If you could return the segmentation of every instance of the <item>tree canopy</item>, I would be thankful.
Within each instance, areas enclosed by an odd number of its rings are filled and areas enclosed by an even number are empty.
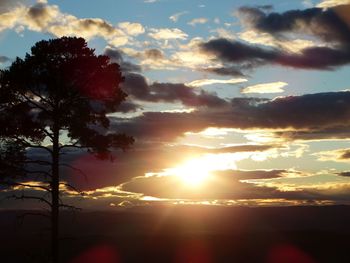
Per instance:
[[[126,98],[126,94],[120,89],[119,84],[124,81],[118,64],[110,62],[109,57],[102,55],[95,55],[94,50],[88,47],[84,38],[66,37],[56,39],[44,40],[36,43],[24,59],[17,58],[9,68],[0,71],[0,134],[1,166],[6,168],[0,176],[12,176],[20,170],[29,173],[27,169],[20,169],[19,163],[25,164],[27,162],[47,166],[49,172],[42,173],[50,177],[47,188],[52,200],[44,202],[50,205],[52,224],[52,258],[55,263],[58,259],[58,223],[59,207],[63,206],[59,197],[60,173],[60,158],[64,148],[71,147],[86,149],[100,158],[109,158],[112,148],[118,148],[125,149],[133,143],[133,138],[109,129],[110,122],[107,114],[117,110],[118,105]],[[28,154],[23,154],[27,149],[38,149],[47,152],[48,161],[28,159]]]
[[[123,79],[118,64],[110,63],[107,56],[96,56],[93,49],[88,48],[84,39],[64,37],[59,39],[46,40],[36,43],[31,50],[31,54],[26,54],[25,59],[17,58],[9,68],[1,72],[0,92],[1,102],[0,110],[2,111],[1,120],[4,124],[3,135],[17,139],[17,142],[27,144],[28,139],[38,145],[46,137],[52,138],[54,129],[67,132],[66,139],[75,146],[83,146],[96,153],[105,153],[109,147],[125,148],[133,141],[130,137],[108,131],[109,120],[106,114],[115,111],[120,103],[127,96],[118,86]],[[26,137],[26,142],[22,139]]]

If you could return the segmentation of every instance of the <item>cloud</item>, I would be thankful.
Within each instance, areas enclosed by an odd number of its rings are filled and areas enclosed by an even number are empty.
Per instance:
[[[181,30],[177,28],[162,28],[158,29],[152,28],[150,29],[151,33],[147,34],[151,37],[157,40],[161,39],[162,40],[167,40],[178,39],[183,40],[187,39],[188,35]]]
[[[98,160],[93,156],[83,152],[71,149],[70,154],[65,155],[63,162],[72,164],[86,174],[86,178],[75,170],[65,169],[62,170],[62,180],[66,181],[80,189],[85,191],[123,183],[130,180],[135,177],[143,176],[151,171],[160,171],[169,167],[174,167],[180,163],[188,161],[188,159],[205,154],[243,153],[255,153],[267,151],[275,146],[272,145],[243,145],[219,148],[204,148],[181,145],[177,145],[173,146],[161,144],[154,142],[148,144],[144,140],[134,146],[132,150],[125,152],[116,151],[114,154],[115,159],[114,162],[104,161]],[[96,174],[103,174],[103,177],[96,177]],[[115,174],[118,174],[118,178],[115,178]],[[35,156],[32,151],[31,156]],[[132,159],[132,165],[129,164]],[[37,158],[40,155],[35,155]],[[32,180],[39,180],[37,178]]]
[[[8,11],[0,14],[0,31],[7,29],[11,29],[15,28],[17,31],[21,31],[26,28],[30,30],[51,34],[57,37],[66,36],[77,36],[86,38],[88,40],[95,37],[103,37],[110,45],[119,46],[124,45],[132,40],[132,37],[143,33],[145,30],[141,24],[137,23],[124,22],[119,24],[119,27],[113,25],[107,21],[99,18],[78,18],[75,16],[61,11],[57,5],[50,5],[45,1],[40,1],[29,7],[22,5],[15,5]]]
[[[111,60],[111,62],[119,64],[123,73],[130,72],[139,72],[141,71],[141,67],[131,62],[125,61],[123,57],[124,54],[119,50],[118,49],[107,46],[104,51],[104,55],[108,56]]]
[[[24,0],[1,0],[0,3],[0,14],[5,13],[16,7],[23,5],[26,1]]]
[[[211,64],[216,65],[218,64],[216,63],[211,63],[211,58],[210,54],[207,54],[201,53],[196,50],[187,50],[183,51],[178,51],[174,53],[171,57],[171,59],[175,64],[183,67],[184,66],[194,69],[202,68]]]
[[[144,54],[147,59],[151,59],[156,60],[163,59],[164,57],[164,55],[162,51],[158,49],[156,49],[152,48],[154,49],[146,49],[144,52]]]
[[[350,126],[344,125],[338,125],[340,126],[335,126],[328,128],[320,129],[316,129],[305,131],[307,130],[299,131],[288,131],[276,132],[275,135],[276,137],[283,138],[286,140],[292,141],[299,140],[304,141],[304,140],[308,141],[335,140],[342,140],[349,139],[350,137]]]
[[[316,156],[317,156],[319,161],[326,161],[345,162],[350,162],[350,149],[336,149],[338,150],[324,151],[319,152],[312,154]]]
[[[252,145],[246,144],[248,145],[225,146],[227,147],[212,148],[196,146],[188,145],[184,145],[172,146],[175,150],[192,156],[195,157],[194,154],[205,154],[209,153],[214,154],[228,153],[247,152],[259,152],[266,151],[275,147],[277,146],[275,145]]]
[[[271,83],[267,83],[259,84],[251,86],[246,87],[241,90],[241,93],[247,94],[248,93],[281,93],[285,91],[282,88],[288,85],[288,83],[284,82],[273,82]]]
[[[268,50],[253,46],[250,46],[236,41],[232,41],[222,38],[214,39],[207,42],[201,43],[200,46],[201,50],[205,53],[213,54],[217,56],[217,58],[221,59],[227,62],[239,62],[249,60],[259,59],[264,60],[272,60],[277,56],[276,51],[272,50]]]
[[[300,33],[314,36],[331,43],[346,44],[350,44],[350,29],[344,20],[337,13],[334,9],[311,8],[303,10],[292,10],[282,13],[278,13],[274,12],[270,13],[266,13],[257,8],[247,7],[243,7],[238,10],[239,14],[246,26],[253,28],[259,31],[269,33],[277,37],[284,36],[279,34],[291,33]]]
[[[14,28],[17,24],[20,17],[24,17],[26,13],[26,10],[24,6],[21,5],[9,11],[6,8],[3,13],[0,13],[0,32],[5,30]]]
[[[218,28],[212,31],[217,32],[219,38],[234,39],[236,38],[236,35],[232,32],[224,28]]]
[[[219,75],[228,76],[243,77],[244,75],[240,69],[235,66],[224,66],[220,67],[212,67],[202,68],[201,70],[208,72],[217,74]]]
[[[218,203],[223,203],[230,200],[233,205],[237,199],[244,199],[248,202],[257,199],[264,199],[272,201],[278,199],[284,199],[284,202],[295,200],[314,202],[325,200],[330,200],[337,201],[344,200],[344,190],[349,188],[349,183],[345,182],[338,184],[330,184],[326,187],[312,186],[307,186],[292,188],[288,188],[289,183],[283,183],[282,178],[288,177],[292,181],[296,181],[301,177],[311,176],[303,172],[292,170],[258,170],[252,171],[232,170],[214,172],[198,187],[201,191],[194,191],[192,187],[187,186],[182,180],[181,176],[170,174],[155,173],[147,176],[134,178],[130,181],[122,184],[119,186],[122,190],[149,197],[148,200],[165,200],[169,201],[194,200],[206,201],[209,203],[214,200]],[[347,195],[346,200],[349,200]]]
[[[283,13],[271,12],[265,12],[264,9],[253,7],[243,7],[238,10],[238,15],[247,30],[238,34],[240,38],[250,43],[249,44],[235,40],[225,32],[221,32],[220,38],[212,39],[206,42],[198,43],[199,48],[199,52],[216,57],[213,61],[221,64],[220,66],[210,67],[206,67],[207,71],[230,75],[242,75],[243,71],[252,69],[262,65],[271,64],[296,68],[309,69],[332,70],[336,68],[350,63],[350,19],[345,10],[350,7],[350,5],[337,8],[321,9],[323,8],[311,8],[303,10],[291,10]],[[299,36],[296,40],[295,36]]]
[[[239,78],[237,79],[229,79],[225,80],[219,79],[201,79],[192,81],[188,83],[186,83],[187,86],[198,87],[215,84],[235,84],[244,82],[248,81],[247,79]]]
[[[11,61],[11,59],[6,56],[1,56],[0,54],[0,64],[1,64]]]
[[[119,41],[120,44],[128,38],[126,34],[103,19],[97,18],[90,18],[80,19],[72,15],[63,13],[60,11],[58,6],[54,5],[50,5],[43,3],[38,3],[26,9],[23,25],[28,27],[30,30],[48,32],[59,37],[67,35],[70,36],[80,36],[89,39],[96,36],[102,37],[111,42],[116,43]]]
[[[139,64],[142,68],[144,70],[158,69],[165,70],[173,70],[176,68],[181,67],[172,59],[167,57],[164,53],[160,48],[146,48],[142,50],[139,51],[135,49],[127,47],[123,47],[119,49],[126,55],[133,58],[137,59],[139,62]]]
[[[196,26],[198,24],[204,24],[208,22],[208,19],[206,18],[200,17],[202,18],[195,18],[193,19],[189,22],[187,23],[192,26]]]
[[[156,83],[148,84],[146,80],[141,74],[130,73],[125,76],[125,81],[122,85],[122,89],[133,98],[143,101],[152,102],[167,102],[169,103],[180,102],[186,106],[201,107],[201,106],[212,107],[221,107],[227,105],[228,102],[223,99],[219,98],[216,94],[207,92],[202,90],[198,91],[181,83]]]
[[[252,145],[247,145],[208,149],[181,145],[168,147],[154,144],[146,146],[140,145],[133,151],[117,154],[115,163],[98,160],[90,155],[77,154],[70,163],[88,173],[88,182],[73,170],[69,174],[66,170],[62,175],[64,180],[74,185],[85,192],[85,196],[80,196],[66,187],[62,188],[62,199],[67,202],[81,206],[98,207],[105,206],[111,203],[117,204],[126,201],[132,204],[140,204],[154,200],[172,202],[179,200],[192,199],[210,202],[216,200],[215,204],[235,204],[235,199],[248,199],[245,201],[254,203],[254,199],[267,199],[272,202],[276,199],[285,199],[283,203],[294,200],[333,200],[333,202],[340,202],[344,200],[349,200],[348,192],[350,188],[350,183],[345,180],[334,182],[308,185],[298,183],[298,178],[308,182],[313,175],[302,171],[279,169],[263,170],[233,170],[213,171],[207,181],[199,186],[202,191],[194,191],[192,187],[186,186],[180,176],[168,172],[164,174],[164,169],[181,163],[197,152],[201,154],[208,151],[212,154],[217,154],[247,151],[265,151],[274,146]],[[20,187],[4,194],[12,194],[19,191],[36,195],[42,195],[41,189],[31,190],[24,187]],[[37,181],[27,181],[31,184],[41,186]],[[346,172],[342,172],[336,175],[347,177]],[[95,174],[103,174],[103,177],[96,177]],[[153,172],[149,172],[150,167],[154,168]],[[130,167],[130,160],[134,161]],[[0,195],[5,193],[0,191]]]
[[[317,3],[317,7],[322,8],[329,8],[342,5],[346,5],[350,4],[350,1],[348,0],[323,0],[325,1],[321,1],[318,5]]]
[[[341,172],[337,173],[337,175],[346,177],[350,177],[350,172],[348,171],[343,171],[345,172]]]
[[[275,204],[282,205],[339,204],[349,203],[349,194],[350,184],[345,178],[337,182],[333,182],[318,184],[299,184],[298,181],[302,175],[306,180],[313,177],[317,180],[317,176],[311,176],[298,171],[290,170],[253,170],[249,171],[241,170],[233,170],[229,171],[222,171],[213,173],[205,182],[199,186],[201,191],[194,191],[193,188],[186,185],[179,176],[173,175],[160,176],[156,173],[151,175],[135,177],[118,185],[99,187],[86,191],[83,197],[63,188],[61,198],[66,202],[84,207],[106,208],[112,204],[113,206],[125,204],[129,206],[151,204],[154,202],[166,204],[183,204],[188,203],[192,204],[231,205],[259,205],[264,204],[271,205]],[[32,196],[42,196],[42,190],[37,190],[21,189],[21,193],[29,194]],[[0,191],[0,197],[11,194],[16,194],[18,190],[11,190],[7,192]],[[31,207],[40,208],[40,205],[30,204],[26,203],[25,208]],[[283,181],[286,175],[288,178],[290,173],[291,175],[288,182]],[[335,175],[339,176],[348,177],[347,173]],[[6,202],[6,205],[10,208],[13,202]],[[293,176],[297,173],[296,177]]]
[[[134,36],[144,33],[145,31],[144,27],[139,23],[121,22],[123,23],[118,23],[118,25],[126,34]]]
[[[160,0],[144,0],[144,3],[154,3]]]
[[[350,98],[350,92],[327,92],[325,93],[308,94],[299,96],[294,96],[278,97],[272,100],[266,101],[260,101],[255,98],[238,98],[232,99],[232,117],[232,122],[241,128],[245,127],[277,128],[310,129],[324,128],[323,129],[339,126],[344,126],[350,123],[349,116],[350,112],[347,105]]]
[[[284,170],[277,170],[267,171],[263,170],[251,171],[246,171],[232,170],[230,171],[215,172],[201,187],[201,191],[193,191],[193,188],[188,188],[179,176],[170,174],[156,174],[148,176],[134,178],[128,182],[121,184],[121,189],[125,191],[141,194],[145,196],[150,196],[160,198],[180,198],[184,199],[188,198],[203,199],[229,199],[254,198],[253,189],[256,189],[255,197],[259,198],[261,194],[258,187],[254,187],[254,185],[238,182],[241,180],[251,178],[276,178],[280,177]]]
[[[117,109],[117,112],[127,113],[131,112],[135,112],[139,109],[142,109],[142,106],[131,101],[128,98],[120,104]]]
[[[178,137],[182,136],[187,132],[198,132],[210,127],[225,128],[235,128],[248,130],[257,129],[269,129],[276,132],[290,132],[290,134],[301,132],[324,131],[327,137],[327,131],[339,127],[350,127],[350,92],[332,92],[312,94],[308,94],[300,96],[294,96],[278,97],[272,100],[259,98],[233,98],[230,105],[214,97],[208,96],[213,99],[208,101],[201,96],[197,97],[192,95],[186,88],[165,84],[157,86],[160,88],[175,88],[175,90],[165,96],[161,93],[157,95],[164,100],[171,100],[179,94],[184,97],[181,101],[186,104],[205,105],[209,104],[211,107],[200,108],[192,112],[146,112],[142,115],[128,120],[112,119],[111,121],[114,129],[124,132],[128,132],[137,138],[165,141],[170,141]],[[140,88],[140,96],[148,96],[147,90],[142,93]],[[179,90],[186,89],[184,96]],[[283,134],[279,134],[282,138],[287,139]],[[159,90],[155,89],[156,95]],[[135,85],[135,87],[140,87],[140,85]]]
[[[252,183],[260,187],[266,187],[271,189],[275,189],[276,193],[281,192],[287,193],[285,197],[289,196],[290,199],[293,196],[298,199],[302,199],[307,198],[313,200],[331,200],[336,203],[341,203],[342,201],[349,202],[349,197],[348,192],[350,188],[350,182],[345,178],[340,178],[341,174],[336,174],[328,175],[330,180],[327,182],[325,182],[321,179],[323,175],[310,175],[306,177],[302,178],[291,178],[288,180],[284,180],[280,178],[275,179],[249,180],[245,180],[244,182]]]
[[[276,49],[267,49],[256,46],[252,46],[236,41],[231,41],[223,38],[219,38],[200,44],[201,51],[207,54],[215,55],[218,61],[235,64],[239,67],[246,68],[251,68],[268,63],[271,64],[275,64],[297,68],[310,69],[317,69],[330,70],[336,67],[350,63],[350,53],[348,49],[336,49],[325,47],[317,47],[305,48],[297,54],[292,54]]]
[[[123,51],[124,52],[128,55],[141,60],[149,60],[153,61],[166,59],[165,58],[164,53],[159,49],[155,48],[145,49],[142,51],[137,51],[133,49],[128,48],[124,48]]]
[[[312,0],[303,0],[302,3],[303,6],[308,8],[313,7],[313,3]]]
[[[107,46],[104,51],[104,55],[108,56],[110,58],[111,62],[119,64],[123,75],[127,75],[128,73],[135,72],[141,72],[141,67],[138,65],[128,61],[125,61],[123,52],[115,48],[114,48]],[[137,110],[143,108],[138,104],[132,101],[131,101],[129,97],[127,97],[125,101],[121,102],[121,103],[118,107],[118,112],[128,113],[129,112],[136,112]],[[123,85],[122,83],[121,86]]]
[[[275,48],[279,48],[287,52],[296,53],[300,53],[302,50],[316,46],[326,46],[322,42],[318,42],[305,39],[294,39],[276,38],[268,33],[260,32],[253,30],[248,30],[238,34],[239,38],[243,40],[252,44],[257,44]],[[229,37],[222,35],[218,36],[225,38],[229,38]]]
[[[183,12],[179,12],[174,14],[169,17],[170,20],[174,22],[177,22],[181,16],[182,16],[188,13],[188,11],[181,11]]]

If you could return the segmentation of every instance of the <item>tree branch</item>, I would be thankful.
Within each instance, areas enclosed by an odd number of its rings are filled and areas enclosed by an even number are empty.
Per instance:
[[[40,128],[40,129],[44,134],[45,132],[45,135],[51,139],[53,139],[53,135],[50,133],[44,128]]]
[[[58,165],[69,168],[77,172],[83,176],[84,176],[86,182],[88,182],[88,179],[86,173],[85,173],[80,169],[65,163],[61,163]]]
[[[33,185],[24,183],[10,182],[1,182],[4,184],[10,186],[21,186],[31,188],[38,188],[44,190],[48,192],[51,192],[51,189],[47,187],[40,185]]]
[[[12,199],[21,200],[29,199],[34,200],[38,200],[39,202],[43,202],[47,204],[47,205],[51,207],[53,205],[50,202],[45,199],[41,197],[33,196],[27,196],[22,194],[21,196],[14,195],[6,197],[9,199],[14,198]]]
[[[52,162],[40,160],[36,160],[28,158],[27,158],[28,160],[22,162],[29,164],[32,163],[42,165],[50,165],[51,167],[52,163]]]
[[[82,208],[76,207],[72,205],[62,204],[60,204],[59,207],[67,208],[71,210],[80,210],[78,211],[82,210]]]
[[[63,185],[81,195],[84,196],[85,193],[84,192],[79,190],[75,187],[71,185],[68,183],[64,182],[60,182],[60,185]]]
[[[77,143],[64,145],[59,147],[60,151],[61,150],[65,148],[72,148],[83,149],[88,147],[85,146],[77,145],[78,141]]]
[[[25,94],[21,93],[20,94],[27,102],[31,104],[35,107],[38,108],[43,111],[50,115],[50,113],[46,108],[35,102],[31,99],[26,96]]]
[[[30,92],[39,98],[46,103],[52,107],[53,107],[53,104],[48,100],[40,94],[36,92],[31,89]]]
[[[52,154],[52,150],[47,147],[40,145],[35,145],[23,139],[18,136],[14,136],[12,137],[18,141],[18,143],[19,143],[26,147],[33,148],[42,149],[47,151],[51,154]]]

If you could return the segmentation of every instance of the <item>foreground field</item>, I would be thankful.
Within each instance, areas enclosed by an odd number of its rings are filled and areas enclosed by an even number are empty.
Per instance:
[[[198,206],[170,207],[161,206],[157,207],[140,207],[108,212],[91,212],[63,213],[61,223],[61,261],[70,263],[91,262],[107,263],[120,262],[265,262],[350,262],[350,256],[348,252],[350,236],[350,207],[345,206],[313,207],[249,208],[238,207],[234,208]],[[49,244],[47,231],[48,225],[44,218],[28,217],[21,223],[20,217],[24,211],[1,211],[0,216],[0,242],[1,262],[46,262]]]

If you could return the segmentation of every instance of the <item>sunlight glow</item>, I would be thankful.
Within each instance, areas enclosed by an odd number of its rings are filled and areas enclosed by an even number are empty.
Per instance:
[[[234,155],[230,154],[207,154],[197,158],[191,159],[180,165],[176,167],[164,170],[166,175],[172,175],[176,176],[181,179],[183,183],[187,186],[194,187],[198,187],[204,184],[208,181],[211,176],[211,172],[214,171],[231,169],[235,169],[237,168],[235,160]]]
[[[181,178],[181,179],[186,185],[195,187],[200,185],[206,181],[206,180],[210,175],[210,170],[208,166],[199,159],[195,159],[189,161],[182,165],[172,169],[172,172],[176,175]]]

